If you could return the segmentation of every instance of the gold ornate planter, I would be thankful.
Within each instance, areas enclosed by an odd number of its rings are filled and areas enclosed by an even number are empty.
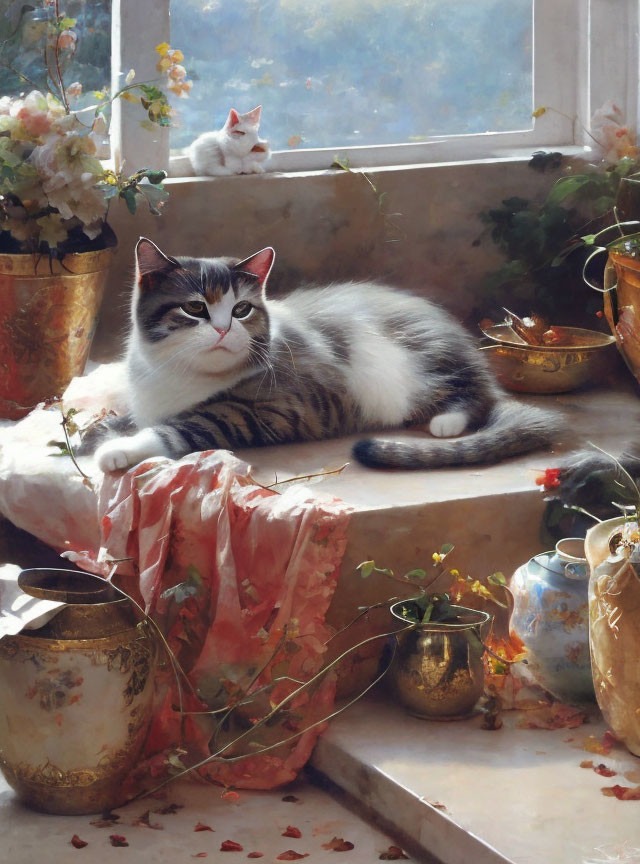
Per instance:
[[[459,719],[470,715],[484,689],[484,671],[482,659],[485,650],[481,638],[481,628],[489,622],[491,617],[488,613],[452,605],[452,620],[421,624],[399,636],[398,651],[390,673],[394,687],[400,701],[410,713],[422,718],[436,720]],[[402,616],[401,609],[407,601],[401,601],[391,606],[391,613],[407,625],[407,619]]]
[[[624,557],[611,555],[610,539],[623,528],[624,518],[608,520],[597,525],[587,533],[585,544],[586,554],[590,569],[589,596],[590,639],[591,661],[595,691],[599,707],[613,732],[633,754],[640,756],[640,668],[638,662],[640,651],[640,581],[634,569]]]
[[[609,254],[605,272],[605,282],[604,305],[605,316],[612,332],[616,339],[618,349],[635,378],[640,382],[640,234],[625,236],[609,246]]]
[[[0,254],[0,417],[14,420],[24,416],[39,402],[47,398],[60,396],[72,378],[83,372],[91,344],[106,280],[114,249],[68,254],[59,262],[45,255],[17,254]]]
[[[156,646],[146,623],[139,621],[133,605],[96,577],[59,570],[22,571],[19,585],[32,595],[69,602],[46,626],[0,640],[0,766],[7,780],[24,802],[39,810],[61,814],[95,813],[123,804],[122,784],[137,760],[145,740],[151,718]]]

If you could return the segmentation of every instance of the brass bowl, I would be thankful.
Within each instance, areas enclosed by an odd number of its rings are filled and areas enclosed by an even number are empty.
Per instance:
[[[451,606],[452,618],[446,621],[418,624],[398,637],[398,650],[390,672],[392,683],[399,700],[410,713],[423,719],[440,720],[463,719],[471,714],[484,689],[484,669],[482,659],[485,650],[481,638],[481,630],[492,618],[488,613],[457,606]],[[400,601],[389,607],[392,615],[406,624],[407,620],[402,614],[402,607],[411,601]]]
[[[596,331],[572,327],[555,327],[565,344],[537,346],[528,345],[507,323],[484,328],[482,332],[495,344],[481,348],[489,354],[490,361],[497,378],[504,387],[515,392],[545,394],[566,392],[597,383],[609,372],[616,358],[615,337]]]

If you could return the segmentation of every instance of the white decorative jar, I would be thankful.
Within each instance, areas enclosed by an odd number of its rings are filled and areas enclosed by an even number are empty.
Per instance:
[[[20,573],[19,586],[30,595],[67,603],[44,627],[0,639],[0,768],[23,802],[42,811],[63,814],[95,813],[124,804],[123,783],[141,752],[151,719],[156,647],[147,622],[141,621],[134,605],[101,578],[74,571],[39,569]]]

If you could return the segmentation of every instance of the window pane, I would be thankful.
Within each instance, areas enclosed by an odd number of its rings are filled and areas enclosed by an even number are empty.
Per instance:
[[[532,93],[532,0],[382,0],[171,0],[172,45],[183,50],[188,71],[196,81],[190,99],[177,102],[182,124],[171,132],[175,148],[188,144],[196,134],[221,126],[231,106],[243,112],[263,104],[261,136],[268,138],[274,150],[290,146],[321,147],[399,143],[423,140],[431,136],[531,129]]]
[[[53,25],[55,18],[53,6],[42,4],[30,4],[14,0],[0,0],[0,95],[17,95],[31,90],[35,84],[42,92],[47,90],[47,75],[43,54],[47,33]],[[73,28],[77,36],[73,53],[63,50],[60,54],[63,78],[66,85],[78,81],[83,85],[84,96],[72,104],[75,109],[89,103],[96,103],[90,91],[99,90],[110,84],[111,57],[111,0],[66,0],[60,8],[68,18],[77,20]],[[12,67],[27,77],[30,82],[26,82],[7,67]]]

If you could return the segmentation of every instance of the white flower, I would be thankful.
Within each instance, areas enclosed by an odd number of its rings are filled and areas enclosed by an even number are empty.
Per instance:
[[[106,208],[103,194],[96,188],[96,183],[101,180],[104,172],[100,163],[95,157],[95,143],[90,136],[73,130],[62,135],[50,136],[46,143],[35,148],[29,160],[30,165],[37,171],[42,189],[49,205],[57,210],[63,219],[78,218],[88,236],[96,236],[100,229],[94,226],[104,218]]]
[[[48,243],[50,248],[55,248],[59,242],[63,242],[67,239],[68,233],[67,228],[63,226],[61,216],[57,214],[49,214],[36,220],[36,223],[40,229],[39,236],[40,241]]]

